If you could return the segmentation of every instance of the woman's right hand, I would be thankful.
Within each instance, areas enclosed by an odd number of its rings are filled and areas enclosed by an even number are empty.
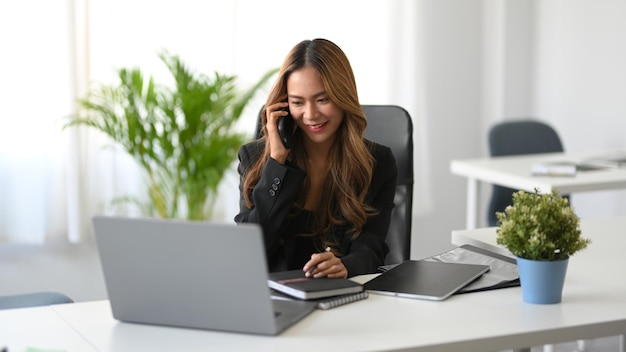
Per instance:
[[[282,164],[286,162],[289,150],[284,147],[278,132],[278,122],[280,118],[288,115],[288,111],[285,111],[288,106],[288,102],[277,102],[279,103],[272,104],[266,107],[267,122],[266,126],[268,133],[268,142],[270,146],[270,156],[275,160]]]

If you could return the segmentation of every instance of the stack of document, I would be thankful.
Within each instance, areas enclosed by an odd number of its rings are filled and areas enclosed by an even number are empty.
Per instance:
[[[600,155],[596,157],[590,158],[588,161],[602,166],[619,168],[626,167],[626,152],[617,151],[617,152],[608,153],[604,155]]]
[[[536,163],[532,165],[531,170],[531,174],[535,176],[575,176],[577,172],[577,165],[573,163],[565,162],[544,162],[542,163]]]
[[[474,281],[460,289],[457,293],[464,293],[475,292],[510,287],[519,286],[520,284],[516,262],[514,258],[509,257],[470,245],[463,245],[447,251],[424,259],[422,261],[430,261],[450,263],[455,263],[485,265],[490,267],[489,271]],[[393,264],[379,267],[380,271],[388,271],[399,264]]]
[[[461,289],[456,293],[466,293],[516,286],[520,285],[517,267],[515,259],[508,257],[473,246],[469,245],[463,245],[440,254],[424,259],[425,260],[455,263],[478,264],[490,266],[490,271],[473,282]]]

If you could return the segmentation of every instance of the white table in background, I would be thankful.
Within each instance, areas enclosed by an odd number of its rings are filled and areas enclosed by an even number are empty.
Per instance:
[[[450,172],[467,178],[467,187],[466,228],[471,229],[476,228],[478,216],[478,198],[480,182],[498,185],[520,190],[533,191],[536,187],[543,193],[549,192],[553,189],[557,189],[562,194],[569,194],[577,192],[597,191],[626,188],[626,168],[609,168],[598,170],[578,172],[575,177],[566,177],[532,176],[530,172],[533,164],[543,162],[566,161],[584,163],[592,157],[597,157],[603,153],[583,154],[561,153],[551,153],[547,154],[536,154],[516,156],[508,156],[455,160],[450,161]]]

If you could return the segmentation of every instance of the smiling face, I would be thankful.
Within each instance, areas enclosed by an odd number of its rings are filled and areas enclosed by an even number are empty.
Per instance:
[[[291,73],[287,81],[287,90],[289,105],[289,110],[297,125],[302,131],[304,138],[304,142],[306,146],[324,147],[328,148],[333,142],[344,117],[344,112],[335,105],[330,99],[318,72],[313,67],[305,67]]]

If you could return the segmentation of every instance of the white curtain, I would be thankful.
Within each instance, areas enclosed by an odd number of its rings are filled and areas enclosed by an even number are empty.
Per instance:
[[[1,103],[0,114],[0,233],[0,238],[28,242],[41,242],[44,236],[66,233],[66,198],[64,190],[64,167],[66,135],[60,133],[60,119],[70,112],[70,90],[67,41],[67,16],[65,4],[57,1],[0,2],[0,99]]]
[[[74,242],[91,233],[91,215],[110,212],[109,200],[120,195],[143,195],[143,182],[134,161],[96,132],[83,128],[62,129],[64,119],[75,111],[77,97],[83,97],[92,85],[115,83],[115,69],[122,67],[139,67],[165,83],[169,76],[156,55],[162,48],[177,54],[191,67],[206,74],[216,71],[237,75],[239,84],[247,88],[269,69],[279,66],[289,49],[301,40],[322,37],[335,41],[346,52],[355,70],[361,102],[365,104],[397,104],[406,108],[415,119],[416,187],[415,209],[419,212],[429,207],[428,185],[423,173],[426,153],[423,127],[418,55],[420,47],[416,27],[418,5],[412,0],[381,1],[367,0],[301,2],[286,0],[197,1],[191,0],[27,0],[0,3],[0,44],[2,48],[0,71],[1,123],[0,132],[0,240],[39,243],[53,237],[65,237]],[[238,210],[238,181],[234,172],[224,180],[221,191],[218,219],[230,222]],[[251,134],[258,109],[266,97],[261,91],[244,115],[240,126]]]

